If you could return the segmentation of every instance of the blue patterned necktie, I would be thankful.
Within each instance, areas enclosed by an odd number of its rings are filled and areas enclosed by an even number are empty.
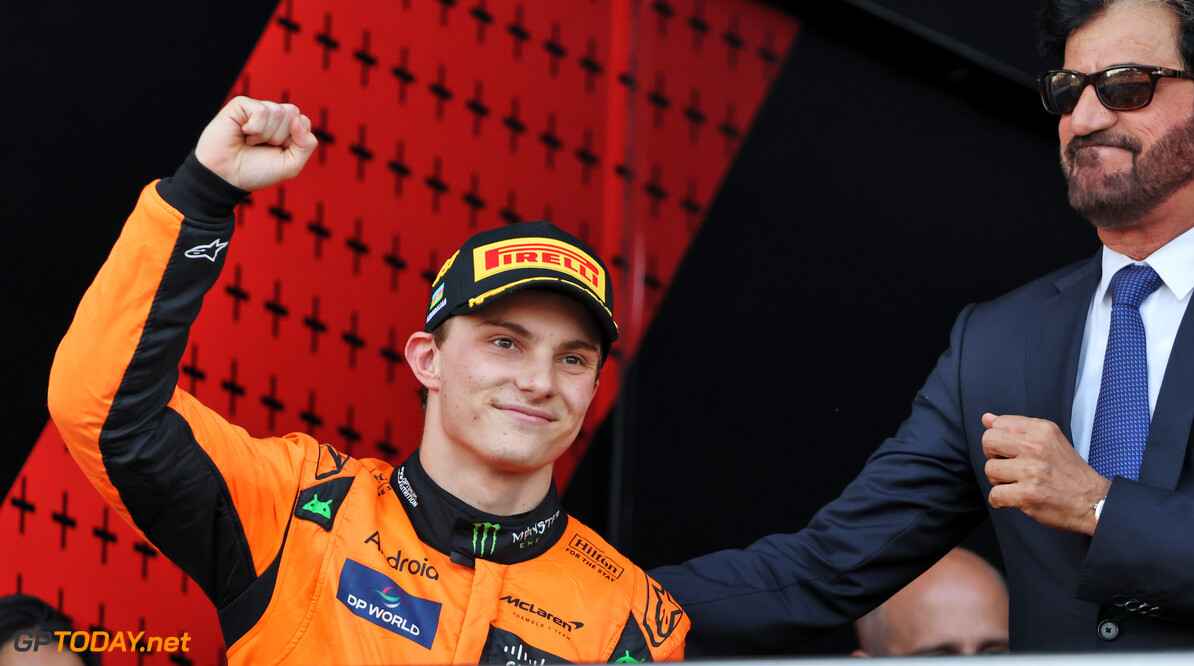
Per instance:
[[[1109,283],[1113,301],[1108,341],[1092,431],[1089,459],[1090,466],[1106,478],[1117,476],[1137,480],[1150,424],[1146,338],[1139,307],[1145,298],[1159,288],[1162,281],[1152,268],[1146,265],[1129,265],[1118,271]]]

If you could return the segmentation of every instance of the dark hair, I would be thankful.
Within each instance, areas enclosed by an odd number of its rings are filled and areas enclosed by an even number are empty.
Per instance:
[[[1052,66],[1063,62],[1066,42],[1072,33],[1098,17],[1112,6],[1124,2],[1162,5],[1173,11],[1179,22],[1179,53],[1183,68],[1188,69],[1194,61],[1194,1],[1190,0],[1048,0],[1040,15],[1040,48],[1043,54],[1053,60]]]
[[[0,646],[10,643],[22,632],[37,631],[59,632],[60,631],[71,632],[76,631],[69,618],[39,598],[21,593],[0,597]],[[89,652],[74,653],[88,666],[101,664],[97,654]]]

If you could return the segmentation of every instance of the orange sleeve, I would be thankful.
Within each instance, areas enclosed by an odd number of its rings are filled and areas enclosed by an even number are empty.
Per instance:
[[[685,638],[690,626],[689,618],[672,596],[656,581],[643,572],[636,586],[633,616],[638,621],[645,636],[654,661],[677,661],[683,659],[685,642]]]
[[[103,267],[83,297],[70,328],[58,348],[51,371],[48,398],[51,415],[72,455],[97,489],[125,520],[196,580],[218,607],[234,598],[270,565],[279,552],[303,465],[318,456],[317,443],[303,435],[256,440],[177,387],[178,367],[191,325],[207,291],[217,280],[234,226],[230,205],[224,215],[210,215],[211,205],[195,218],[181,213],[159,190],[171,191],[169,180],[147,185]],[[212,184],[183,166],[172,185],[184,202]]]

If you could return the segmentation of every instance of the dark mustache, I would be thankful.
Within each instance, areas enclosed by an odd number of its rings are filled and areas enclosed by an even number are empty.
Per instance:
[[[1087,135],[1075,136],[1067,145],[1065,151],[1067,159],[1072,162],[1078,150],[1089,147],[1098,146],[1104,146],[1124,149],[1130,151],[1134,155],[1140,154],[1141,146],[1140,142],[1132,137],[1110,133],[1109,130],[1098,130]]]

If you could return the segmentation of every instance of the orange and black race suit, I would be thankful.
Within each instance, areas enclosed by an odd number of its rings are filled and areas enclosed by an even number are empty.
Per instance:
[[[515,516],[486,515],[448,494],[425,475],[416,452],[398,468],[380,460],[351,458],[305,434],[255,439],[177,387],[179,362],[204,295],[217,279],[234,225],[233,208],[246,195],[205,169],[191,156],[175,175],[146,187],[110,256],[85,295],[53,364],[49,393],[51,413],[72,454],[98,490],[133,527],[195,579],[217,608],[231,663],[507,663],[659,661],[681,659],[689,620],[667,592],[585,525],[563,513],[555,489],[533,510]]]

